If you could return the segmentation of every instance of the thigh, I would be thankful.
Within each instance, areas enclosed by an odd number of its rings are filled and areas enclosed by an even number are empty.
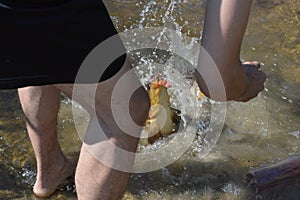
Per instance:
[[[133,88],[140,87],[142,86],[138,79],[136,75],[133,75],[133,71],[131,65],[127,59],[125,63],[119,72],[109,79],[95,84],[58,84],[54,85],[69,97],[76,101],[80,104],[90,113],[95,112],[95,107],[98,110],[103,110],[104,108],[109,109],[111,108],[111,102],[114,91],[122,91],[126,93]],[[113,95],[122,99],[121,94],[115,94]],[[118,87],[122,87],[122,89],[117,90]]]
[[[74,85],[68,84],[63,84],[55,85],[68,96],[80,104],[90,113],[91,117],[97,117],[99,122],[106,125],[106,128],[112,130],[108,132],[118,133],[125,132],[130,135],[138,136],[146,118],[147,118],[149,106],[149,100],[148,95],[138,78],[132,69],[130,64],[127,60],[121,70],[113,77],[97,84],[78,84]]]

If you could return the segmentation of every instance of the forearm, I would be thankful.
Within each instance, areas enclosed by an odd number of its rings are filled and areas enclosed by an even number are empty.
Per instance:
[[[246,85],[246,76],[241,64],[239,56],[242,41],[247,24],[252,3],[252,0],[209,0],[207,3],[206,13],[204,29],[202,40],[202,45],[212,58],[218,69],[221,74],[224,84],[227,97],[225,100],[231,100],[236,98],[244,92]],[[198,67],[199,72],[204,68],[210,68],[214,66],[207,65],[204,57],[200,51],[200,57]],[[205,94],[209,95],[208,89],[206,89],[211,87],[206,82],[207,88],[204,83],[200,80],[200,86]]]

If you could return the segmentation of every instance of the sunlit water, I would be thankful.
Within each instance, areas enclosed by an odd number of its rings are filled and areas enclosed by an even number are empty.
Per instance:
[[[254,5],[242,49],[242,60],[260,60],[263,64],[263,69],[267,74],[266,89],[255,99],[245,104],[232,102],[228,103],[226,121],[221,137],[212,152],[204,158],[200,158],[197,152],[201,150],[200,137],[180,159],[173,164],[160,170],[153,172],[132,175],[124,199],[242,199],[299,199],[300,194],[298,182],[292,180],[288,184],[257,193],[247,186],[245,176],[249,170],[274,163],[299,153],[300,119],[300,4],[298,0],[278,1],[257,0]],[[125,32],[122,37],[127,48],[131,50],[132,60],[142,81],[146,83],[152,78],[153,74],[159,73],[168,78],[167,68],[172,67],[184,72],[186,79],[192,78],[190,71],[191,67],[195,62],[198,52],[197,47],[203,25],[205,1],[165,0],[156,0],[142,1],[132,0],[124,1],[114,0],[104,0],[119,32]],[[33,199],[31,190],[35,177],[35,161],[24,123],[24,117],[20,108],[16,91],[0,91],[0,199]],[[76,132],[72,118],[71,102],[64,97],[62,102],[59,118],[59,138],[64,152],[71,154],[79,152],[81,142]],[[134,49],[149,43],[172,51],[172,45],[164,43],[168,35],[165,29],[161,34],[152,35],[149,40],[132,36],[130,30],[137,28],[148,28],[151,27],[162,27],[175,30],[181,38],[185,57],[183,59],[166,51],[148,49],[138,51]],[[172,106],[178,109],[185,110],[185,114],[192,116],[198,120],[198,126],[204,128],[207,124],[205,120],[210,110],[194,99],[196,110],[189,109],[186,102],[180,98],[180,85],[176,86],[177,79],[173,76],[173,93]],[[75,191],[72,181],[61,188],[51,199],[76,199]],[[79,107],[75,107],[83,128],[88,120],[87,114]],[[165,141],[159,141],[150,151],[164,145]],[[191,99],[194,93],[191,89]],[[188,87],[183,85],[181,89]]]

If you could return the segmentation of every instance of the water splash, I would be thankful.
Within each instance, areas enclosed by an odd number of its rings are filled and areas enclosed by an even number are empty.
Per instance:
[[[174,12],[188,1],[163,0],[163,2],[154,0],[151,0],[145,3],[140,14],[140,20],[138,20],[138,25],[132,25],[129,30],[127,28],[121,36],[130,55],[132,62],[143,85],[147,86],[157,74],[161,78],[166,80],[172,85],[168,90],[170,97],[171,107],[181,111],[181,118],[184,128],[188,122],[198,130],[193,146],[194,152],[200,152],[204,144],[209,142],[204,139],[209,131],[204,130],[209,124],[210,106],[211,102],[206,98],[200,99],[200,91],[195,81],[193,73],[198,61],[198,56],[200,47],[199,44],[200,38],[194,37],[189,37],[183,33],[183,28],[189,24],[181,18],[177,23],[178,12]],[[138,148],[140,152],[148,153],[163,148],[173,137],[171,134],[170,138],[166,138],[155,143],[151,146]],[[156,21],[162,22],[161,27],[151,28],[151,21]],[[163,8],[160,7],[162,2],[164,4]],[[140,7],[140,2],[136,4]],[[179,72],[179,76],[174,74]],[[156,16],[160,19],[155,19]],[[182,91],[189,91],[188,93]]]

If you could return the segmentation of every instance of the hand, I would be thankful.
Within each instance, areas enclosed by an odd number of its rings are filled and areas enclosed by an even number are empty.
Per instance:
[[[247,79],[246,86],[246,88],[243,94],[237,98],[233,99],[236,101],[246,102],[253,98],[257,97],[258,94],[263,90],[264,90],[264,83],[266,79],[266,74],[262,71],[260,69],[260,63],[255,61],[251,62],[245,62],[243,63],[243,67],[245,71]]]

